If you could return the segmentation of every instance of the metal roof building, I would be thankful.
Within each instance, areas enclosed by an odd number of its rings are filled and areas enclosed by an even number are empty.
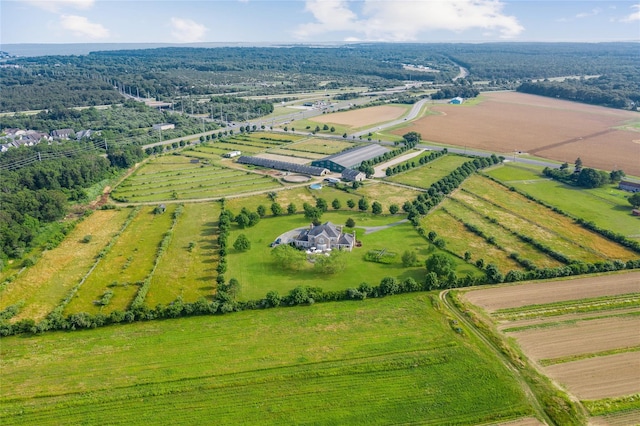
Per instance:
[[[323,159],[313,161],[311,166],[323,167],[335,172],[341,172],[346,169],[350,169],[359,167],[363,161],[371,159],[389,152],[389,150],[377,144],[370,144],[355,148],[336,154],[330,156]]]
[[[274,169],[298,173],[316,176],[324,176],[329,171],[325,168],[317,167],[273,160],[258,157],[242,156],[238,158],[237,162],[243,164],[255,165],[257,166]]]

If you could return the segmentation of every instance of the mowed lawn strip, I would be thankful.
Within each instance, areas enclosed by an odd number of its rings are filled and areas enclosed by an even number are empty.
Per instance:
[[[617,189],[616,185],[606,185],[602,188],[592,189],[587,189],[571,186],[555,181],[547,179],[541,179],[541,175],[532,170],[526,171],[530,175],[525,175],[523,171],[515,166],[508,164],[492,170],[486,173],[501,180],[505,183],[529,194],[572,215],[594,223],[600,227],[624,235],[628,238],[640,239],[640,224],[638,218],[631,215],[631,206],[626,199],[630,193]]]
[[[198,423],[215,417],[219,424],[259,423],[264,424],[303,423],[310,419],[323,424],[413,422],[473,424],[518,418],[532,413],[521,390],[505,366],[473,339],[454,332],[444,317],[433,309],[429,295],[422,293],[355,302],[328,303],[305,307],[246,312],[223,316],[188,318],[158,322],[147,322],[74,333],[52,333],[41,336],[3,339],[0,375],[3,385],[0,419],[3,424],[51,424],[104,421],[106,414],[111,423],[151,423],[172,418],[176,423]]]
[[[24,300],[24,307],[13,320],[28,318],[38,321],[42,319],[58,305],[89,270],[95,261],[96,256],[120,228],[128,215],[129,209],[120,210],[99,210],[78,224],[59,246],[52,250],[45,251],[42,256],[35,265],[27,269],[13,282],[6,286],[0,295],[0,310]],[[90,236],[90,241],[86,243],[82,242],[85,236]]]
[[[107,314],[115,310],[126,310],[138,291],[140,283],[148,276],[152,269],[159,245],[164,235],[170,228],[175,205],[168,205],[164,214],[153,214],[153,207],[146,207],[142,209],[104,257],[76,294],[65,310],[65,314],[70,314],[82,312],[93,314],[100,312]],[[108,290],[113,291],[113,296],[108,306],[98,306],[93,302],[98,299]]]
[[[456,168],[471,160],[468,158],[449,154],[441,157],[420,167],[395,175],[386,179],[390,181],[420,188],[427,189],[435,182],[448,175]]]
[[[156,270],[152,279],[150,288],[145,299],[145,304],[152,308],[159,304],[167,304],[175,300],[180,295],[185,302],[192,302],[203,296],[210,296],[214,293],[218,253],[216,245],[217,233],[217,223],[220,211],[220,203],[193,203],[184,205],[184,210],[173,231],[171,242]]]

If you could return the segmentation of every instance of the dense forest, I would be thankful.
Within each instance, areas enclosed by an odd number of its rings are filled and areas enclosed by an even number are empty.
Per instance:
[[[64,107],[109,104],[123,100],[121,94],[178,102],[182,98],[191,96],[202,97],[233,95],[280,95],[310,89],[365,87],[374,90],[400,85],[409,80],[433,83],[435,88],[445,88],[458,74],[460,65],[468,69],[470,81],[484,81],[484,88],[515,88],[524,82],[570,76],[599,76],[598,81],[584,80],[590,90],[616,90],[615,99],[598,96],[584,97],[595,103],[603,99],[605,105],[631,105],[640,93],[640,57],[635,43],[521,43],[450,44],[350,44],[332,47],[291,46],[283,47],[166,48],[96,52],[80,56],[56,56],[6,59],[0,71],[0,111],[18,111]],[[427,67],[434,72],[424,72]]]

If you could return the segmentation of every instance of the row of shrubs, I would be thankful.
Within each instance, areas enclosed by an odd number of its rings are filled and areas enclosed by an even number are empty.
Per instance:
[[[385,162],[402,154],[412,149],[417,145],[417,141],[406,141],[405,139],[404,145],[400,147],[368,160],[362,162],[358,169],[369,177],[375,173],[373,166]]]

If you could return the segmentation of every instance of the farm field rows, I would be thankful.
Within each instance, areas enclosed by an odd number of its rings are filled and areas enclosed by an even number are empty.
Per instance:
[[[228,316],[186,318],[157,322],[145,322],[72,333],[52,333],[40,336],[3,338],[0,361],[3,387],[0,421],[3,425],[97,422],[108,416],[110,423],[143,424],[158,418],[171,419],[179,423],[198,423],[214,417],[219,424],[258,423],[262,424],[305,423],[312,412],[315,422],[329,424],[409,422],[421,419],[431,424],[474,424],[528,417],[533,413],[515,379],[494,356],[466,334],[457,334],[425,293],[354,302],[328,303],[309,307],[243,312]],[[112,374],[115,364],[119,374]]]
[[[162,240],[164,233],[168,231],[171,225],[172,214],[177,205],[169,205],[164,214],[153,214],[153,207],[142,208],[115,242],[112,248],[104,256],[66,307],[65,314],[84,312],[95,314],[99,312],[107,314],[115,310],[126,310],[135,296],[143,280],[151,273],[157,253],[157,248]],[[113,295],[107,306],[98,305],[93,302],[97,300],[108,290],[112,290]]]
[[[580,156],[586,166],[606,170],[621,169],[631,175],[640,176],[640,145],[637,131],[616,129],[638,119],[633,112],[600,107],[514,92],[484,93],[479,103],[472,105],[437,105],[430,108],[440,115],[432,114],[394,131],[393,134],[401,135],[409,131],[419,132],[425,141],[484,150],[509,155],[517,150],[558,161],[571,163]]]
[[[193,163],[186,157],[178,155],[171,155],[158,158],[151,161],[127,179],[112,192],[112,196],[118,200],[125,200],[132,202],[159,202],[163,201],[221,197],[246,192],[264,190],[281,187],[279,183],[264,175],[200,163]]]
[[[529,358],[536,362],[539,369],[581,400],[587,408],[591,407],[595,414],[629,414],[623,418],[640,419],[640,408],[634,395],[640,394],[640,346],[638,298],[640,294],[640,272],[629,272],[538,283],[534,282],[476,290],[465,291],[462,297],[470,303],[483,309],[500,327],[505,335],[515,340]],[[610,402],[608,398],[620,399],[629,398],[637,402]],[[596,424],[608,424],[605,417],[598,417]],[[526,320],[535,317],[535,323]]]
[[[614,231],[632,239],[640,240],[640,219],[631,215],[631,207],[626,199],[630,193],[618,189],[614,184],[595,189],[585,189],[571,186],[545,178],[541,173],[542,168],[524,167],[520,165],[506,164],[488,171],[487,174],[502,181],[507,184],[527,193],[574,216],[593,222],[600,227]]]
[[[58,305],[89,270],[94,263],[97,255],[107,244],[112,237],[121,227],[129,213],[128,209],[95,211],[91,216],[78,224],[75,228],[57,248],[45,252],[40,260],[32,267],[27,269],[0,293],[0,311],[11,305],[22,302],[24,306],[14,320],[29,318],[36,320],[41,320]],[[91,236],[87,243],[81,241],[87,236]]]

